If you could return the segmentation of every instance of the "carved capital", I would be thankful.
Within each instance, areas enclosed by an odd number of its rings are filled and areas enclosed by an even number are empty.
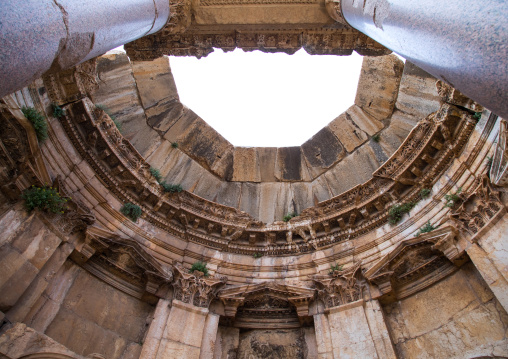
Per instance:
[[[325,0],[325,6],[328,14],[331,18],[340,23],[349,26],[346,21],[342,13],[341,8],[341,1],[339,0]]]
[[[359,278],[360,274],[361,262],[358,262],[351,267],[343,271],[334,271],[330,274],[325,276],[315,276],[313,279],[316,285],[317,291],[317,297],[323,301],[326,309],[342,305],[362,299],[363,293],[363,286],[360,282]]]
[[[175,279],[172,284],[174,289],[174,299],[199,307],[207,308],[212,300],[217,297],[218,292],[226,283],[228,279],[224,276],[216,275],[212,277],[206,277],[200,272],[189,273],[189,270],[185,268],[180,263],[174,264],[175,274]]]

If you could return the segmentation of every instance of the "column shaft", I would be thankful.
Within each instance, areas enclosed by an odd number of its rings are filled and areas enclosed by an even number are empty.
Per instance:
[[[350,25],[440,79],[444,80],[467,96],[483,105],[501,117],[508,118],[508,28],[507,24],[508,8],[504,0],[488,0],[482,1],[466,0],[341,0],[342,14]]]
[[[18,90],[49,70],[54,71],[65,69],[102,54],[111,49],[160,30],[167,23],[169,15],[169,0],[132,0],[112,1],[90,0],[29,0],[25,1],[11,0],[2,0],[0,4],[0,97]]]

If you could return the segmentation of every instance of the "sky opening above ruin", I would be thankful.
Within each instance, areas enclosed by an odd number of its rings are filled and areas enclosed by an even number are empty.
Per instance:
[[[281,53],[268,54],[258,51],[244,52],[240,49],[227,53],[217,48],[213,53],[199,60],[193,57],[170,57],[170,63],[180,97],[180,101],[196,113],[235,146],[280,147],[300,145],[310,138],[354,103],[362,61],[362,57],[354,53],[350,56],[309,55],[303,49],[292,55]]]

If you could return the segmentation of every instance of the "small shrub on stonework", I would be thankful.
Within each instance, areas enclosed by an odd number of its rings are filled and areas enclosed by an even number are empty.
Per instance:
[[[150,171],[151,173],[154,177],[160,184],[162,177],[162,176],[159,169],[152,167],[150,167]]]
[[[136,205],[129,202],[124,204],[120,210],[120,212],[130,219],[134,222],[136,222],[140,216],[141,216],[142,212],[141,208],[137,205]]]
[[[264,255],[261,253],[256,252],[256,253],[253,254],[253,257],[256,259],[260,258]]]
[[[378,142],[380,141],[380,134],[376,134],[372,136],[372,140],[377,143]]]
[[[453,208],[458,202],[460,200],[460,196],[458,195],[462,192],[462,188],[460,186],[455,193],[451,194],[446,194],[444,197],[446,204],[445,202],[445,206],[449,208]]]
[[[64,116],[65,114],[65,110],[61,108],[61,107],[54,103],[51,105],[53,112],[53,116],[56,118],[60,118]]]
[[[420,192],[420,197],[423,199],[427,198],[430,195],[431,191],[431,190],[427,188],[423,188]]]
[[[403,215],[410,212],[412,208],[414,208],[416,204],[415,202],[410,202],[400,205],[395,205],[390,208],[388,217],[391,224],[396,224],[401,220]]]
[[[286,222],[287,222],[298,215],[296,212],[291,212],[287,214],[283,217],[283,221]]]
[[[428,233],[436,229],[438,227],[434,227],[429,220],[425,225],[420,228],[415,235],[415,237],[419,237],[419,235],[426,233]]]
[[[115,118],[112,118],[113,121],[119,132],[122,133],[122,129],[123,127],[121,123]]]
[[[181,185],[179,184],[169,184],[165,182],[162,182],[160,183],[163,188],[164,192],[174,193],[178,193],[183,191],[183,189]]]
[[[339,265],[336,263],[335,265],[331,265],[329,274],[333,274],[334,272],[338,272],[343,270],[343,265]]]
[[[192,266],[190,270],[190,273],[192,273],[195,271],[203,272],[204,276],[208,277],[209,275],[207,267],[207,263],[202,262],[200,261],[196,261]]]
[[[179,146],[180,145],[176,142],[172,142],[171,144],[172,148],[178,148]]]
[[[26,118],[30,121],[36,133],[37,137],[40,142],[44,142],[48,137],[48,128],[47,123],[43,115],[34,108],[32,107],[22,107],[22,112]]]
[[[65,198],[61,197],[59,192],[55,189],[51,187],[39,187],[33,186],[22,193],[22,197],[25,201],[25,206],[29,212],[34,209],[38,209],[46,212],[59,213],[63,213],[68,208],[64,205],[68,200]]]
[[[476,112],[473,117],[478,121],[481,119],[482,113],[480,112]]]
[[[101,104],[97,104],[96,107],[96,108],[100,109],[106,113],[111,119],[112,120],[119,131],[121,134],[122,132],[122,125],[116,118],[112,113],[106,106]]]

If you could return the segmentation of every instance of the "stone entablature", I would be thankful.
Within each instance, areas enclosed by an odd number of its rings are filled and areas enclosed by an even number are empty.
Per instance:
[[[392,52],[349,26],[337,10],[337,3],[322,0],[310,1],[282,1],[278,0],[260,1],[196,1],[185,0],[181,1],[172,1],[172,17],[164,29],[153,35],[147,36],[125,45],[128,55],[134,60],[152,60],[163,55],[206,57],[216,47],[228,52],[240,47],[245,51],[283,52],[291,54],[302,48],[311,54],[350,55],[354,50],[361,55],[376,56],[388,54]]]
[[[438,112],[429,116],[414,129],[393,156],[375,172],[373,179],[338,196],[303,211],[301,215],[286,223],[263,224],[241,211],[206,200],[186,191],[178,194],[164,194],[149,170],[150,166],[119,132],[111,119],[87,99],[66,106],[68,115],[60,119],[76,148],[101,177],[111,191],[124,201],[139,204],[144,210],[146,220],[169,232],[192,241],[233,253],[259,253],[271,255],[296,254],[324,248],[347,238],[351,239],[386,223],[390,204],[418,200],[421,188],[431,188],[437,177],[460,152],[476,124],[476,120],[468,113],[446,103]]]

